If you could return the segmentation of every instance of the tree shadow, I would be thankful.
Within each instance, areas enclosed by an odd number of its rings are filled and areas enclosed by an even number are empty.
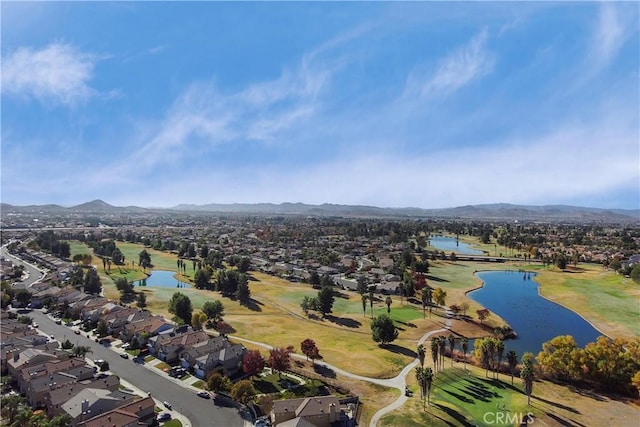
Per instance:
[[[474,427],[474,424],[470,423],[464,416],[455,410],[446,406],[437,403],[433,405],[445,413],[446,413],[460,423],[460,425],[467,427]]]
[[[416,352],[405,347],[400,346],[395,344],[387,344],[383,346],[380,347],[390,351],[397,354],[401,354],[412,358],[416,358],[417,357],[417,353]]]
[[[602,402],[607,400],[604,397],[599,394],[592,391],[573,386],[572,385],[569,389],[576,393],[581,395],[582,396],[589,397],[593,399]]]
[[[474,400],[465,396],[446,389],[443,389],[444,392],[454,397],[463,402],[471,404],[475,404]]]
[[[547,404],[576,414],[580,414],[580,412],[574,408],[569,406],[565,405],[555,402],[536,396],[532,395],[532,399],[534,399],[543,402]]]
[[[554,414],[550,412],[546,412],[545,414],[551,418],[558,422],[559,425],[570,427],[576,427],[580,426],[582,427],[586,427],[584,424],[577,422],[573,420],[567,420],[567,419]]]
[[[401,321],[397,320],[395,320],[396,323],[400,323],[401,324],[412,328],[416,328],[418,326],[414,324],[415,323]]]
[[[331,315],[327,315],[325,318],[331,322],[339,325],[351,328],[357,328],[361,326],[361,322],[358,321],[354,319],[342,317],[338,317]]]
[[[324,365],[316,364],[314,366],[314,371],[320,375],[327,378],[336,378],[336,374],[334,370]]]
[[[440,278],[429,274],[427,274],[426,277],[429,280],[439,282],[449,282],[449,280]]]
[[[256,300],[251,298],[249,301],[242,304],[240,305],[243,305],[252,311],[259,312],[263,311],[261,310],[263,309],[259,306],[265,305],[264,304]]]

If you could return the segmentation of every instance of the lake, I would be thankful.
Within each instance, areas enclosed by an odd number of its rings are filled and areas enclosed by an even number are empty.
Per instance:
[[[538,285],[533,279],[536,273],[517,271],[485,271],[476,274],[484,282],[484,286],[469,293],[468,296],[501,317],[519,334],[517,339],[504,341],[508,350],[515,350],[520,358],[524,352],[531,352],[535,355],[542,350],[542,344],[559,335],[572,335],[578,345],[582,347],[589,342],[593,342],[602,334],[589,323],[576,313],[546,299],[540,296],[538,292]]]
[[[451,237],[447,237],[439,235],[433,235],[429,237],[431,246],[441,251],[446,252],[448,256],[450,252],[454,252],[467,255],[482,255],[485,253],[483,251],[471,248],[468,244],[462,242],[456,241],[456,239]]]
[[[146,278],[146,286],[151,287],[166,287],[179,288],[190,287],[190,285],[186,283],[180,281],[174,278],[175,272],[171,271],[161,270],[152,270],[151,275]],[[134,282],[134,286],[141,286],[144,280]]]

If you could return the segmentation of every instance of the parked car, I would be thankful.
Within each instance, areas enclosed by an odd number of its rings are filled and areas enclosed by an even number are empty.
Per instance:
[[[126,353],[122,353],[121,355],[120,353],[120,357],[125,358],[123,359],[128,359],[129,357],[130,356]]]
[[[60,325],[61,325],[62,321],[60,319],[56,319],[55,322],[55,324]]]
[[[209,393],[205,391],[198,391],[197,394],[200,397],[207,399],[211,398],[210,397]]]
[[[166,412],[159,414],[157,417],[157,421],[166,421],[171,419],[171,414],[167,412]]]
[[[166,408],[170,410],[172,410],[172,406],[169,402],[165,401],[163,403]]]

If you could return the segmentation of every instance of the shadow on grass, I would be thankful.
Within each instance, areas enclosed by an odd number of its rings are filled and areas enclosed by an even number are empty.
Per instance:
[[[429,280],[439,282],[449,282],[449,280],[440,278],[432,275],[427,274],[426,277]]]
[[[555,402],[536,396],[531,395],[532,399],[534,399],[547,404],[576,414],[580,414],[580,412],[574,408],[569,406],[565,405]]]
[[[446,389],[442,389],[444,392],[450,395],[463,402],[471,404],[475,404],[475,401],[472,399],[463,395]]]
[[[474,424],[470,423],[464,416],[455,410],[446,406],[439,404],[436,403],[434,406],[446,413],[457,421],[458,421],[460,426],[461,425],[467,427],[474,427]]]
[[[399,323],[406,326],[413,328],[415,328],[418,326],[411,322],[406,322],[398,320],[395,320],[395,322]]]
[[[268,394],[275,393],[279,392],[280,390],[273,384],[269,382],[262,379],[257,379],[259,380],[254,379],[253,384],[254,388],[260,393]]]
[[[386,344],[385,346],[381,346],[381,347],[390,351],[397,354],[401,354],[412,358],[416,358],[418,354],[414,351],[404,347],[398,345],[392,344]]]
[[[241,303],[241,305],[243,305],[252,311],[259,312],[263,311],[262,310],[261,306],[265,304],[253,299],[251,299],[247,302]]]
[[[351,328],[357,328],[361,326],[361,322],[358,321],[354,319],[348,318],[338,317],[331,315],[327,315],[325,318],[331,322],[339,325]]]
[[[573,420],[568,420],[565,418],[559,416],[550,412],[546,412],[546,415],[558,422],[559,425],[570,427],[576,427],[580,426],[582,427],[586,427],[584,424],[577,422]]]
[[[314,371],[320,375],[327,378],[336,378],[336,374],[335,371],[330,368],[323,365],[318,364],[314,364]]]

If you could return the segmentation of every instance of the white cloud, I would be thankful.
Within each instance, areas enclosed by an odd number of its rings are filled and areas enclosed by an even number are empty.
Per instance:
[[[624,42],[625,34],[624,24],[619,18],[616,6],[613,2],[602,2],[600,6],[600,11],[597,24],[594,35],[593,46],[594,61],[597,61],[597,65],[602,66],[608,64],[615,56]]]
[[[440,93],[447,93],[454,92],[476,79],[481,77],[491,72],[495,61],[493,55],[486,50],[486,44],[488,36],[488,31],[484,29],[472,38],[469,43],[456,50],[441,60],[435,73],[422,87],[420,92],[423,97],[435,92]]]
[[[82,102],[96,92],[87,83],[91,80],[94,66],[95,57],[80,51],[70,44],[60,43],[53,43],[40,50],[36,50],[29,47],[21,47],[11,54],[3,58],[2,77],[2,91],[8,94],[35,98],[42,102],[52,102],[68,105],[73,105]]]

